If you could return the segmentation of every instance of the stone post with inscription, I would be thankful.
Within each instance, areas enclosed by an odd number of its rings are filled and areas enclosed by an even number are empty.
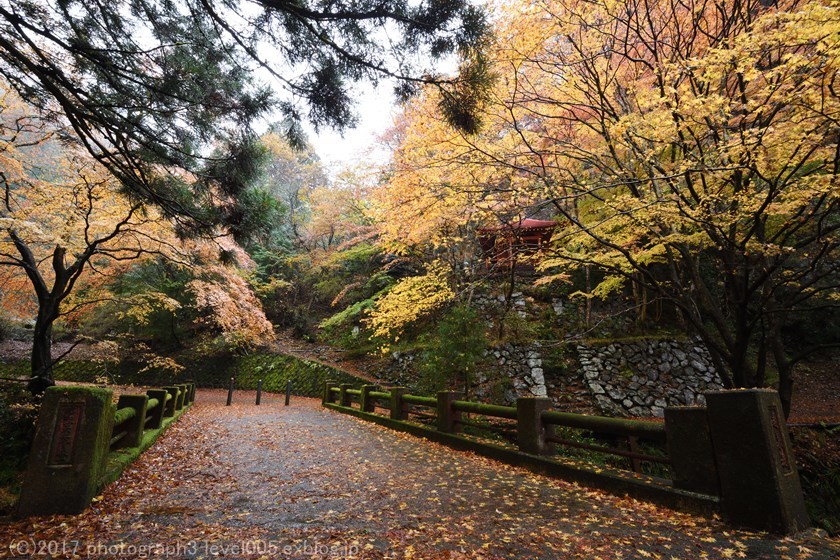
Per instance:
[[[736,524],[787,534],[796,532],[810,526],[780,399],[777,392],[769,389],[750,389],[706,393],[708,423],[720,484],[722,511],[729,521]]]
[[[55,386],[47,389],[43,400],[18,506],[19,515],[75,514],[85,509],[95,495],[105,466],[113,424],[112,390],[99,388],[67,386]]]

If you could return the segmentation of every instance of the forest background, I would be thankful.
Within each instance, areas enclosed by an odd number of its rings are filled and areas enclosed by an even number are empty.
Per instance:
[[[469,391],[491,348],[538,341],[562,363],[572,341],[658,337],[697,337],[708,350],[725,387],[775,386],[788,413],[799,366],[813,357],[830,357],[840,338],[840,213],[839,2],[786,0],[775,2],[708,0],[663,1],[547,0],[505,3],[491,12],[492,36],[465,71],[487,86],[452,103],[453,90],[431,84],[418,90],[380,140],[394,155],[386,164],[326,173],[290,113],[237,155],[238,169],[165,167],[170,183],[211,176],[199,201],[151,190],[153,198],[223,209],[214,226],[137,198],[114,162],[71,140],[74,122],[50,117],[9,74],[1,88],[0,339],[33,340],[32,375],[48,378],[58,356],[38,352],[38,340],[97,346],[96,359],[111,362],[140,355],[148,368],[176,373],[194,356],[239,355],[275,345],[277,331],[342,348],[348,354],[386,360],[407,352],[417,355],[414,384],[425,392],[452,386]],[[525,218],[555,222],[550,242],[533,245],[520,240],[517,228]],[[514,300],[524,296],[529,309],[519,310]],[[236,176],[237,188],[227,188],[227,174]]]

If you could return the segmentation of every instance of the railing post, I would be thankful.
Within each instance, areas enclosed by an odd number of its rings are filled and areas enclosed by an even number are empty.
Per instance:
[[[370,397],[370,392],[378,389],[378,385],[372,384],[366,384],[361,387],[360,403],[360,407],[361,411],[366,412],[375,412],[375,405],[374,401]]]
[[[192,387],[190,383],[183,383],[182,385],[184,393],[183,404],[183,408],[188,408],[191,403],[190,396],[192,391]]]
[[[519,397],[516,402],[517,414],[517,440],[520,451],[535,455],[551,455],[555,451],[553,442],[547,441],[547,437],[553,434],[553,425],[544,424],[541,416],[543,411],[550,410],[552,403],[549,398],[541,397]]]
[[[778,392],[767,389],[751,389],[711,392],[706,394],[707,410],[711,439],[720,480],[722,512],[733,523],[784,534],[793,533],[809,527],[809,520]]]
[[[71,386],[57,386],[46,389],[39,413],[32,448],[29,455],[18,505],[18,514],[25,515],[77,514],[86,508],[99,489],[99,481],[105,469],[113,423],[112,391],[107,389]]]
[[[263,380],[259,378],[257,388],[255,405],[259,406],[261,403],[261,398],[262,386]]]
[[[332,380],[328,380],[324,382],[324,392],[322,398],[322,404],[333,404],[334,400],[332,388],[336,386],[336,381]]]
[[[176,410],[181,411],[184,407],[184,402],[186,394],[186,386],[183,384],[174,385],[178,390],[176,405]]]
[[[149,399],[157,399],[159,403],[156,407],[146,412],[148,413],[152,418],[145,427],[147,429],[158,429],[161,427],[166,405],[166,399],[167,391],[162,389],[151,389],[146,392]]]
[[[118,398],[117,409],[127,408],[131,408],[135,410],[135,416],[125,422],[125,430],[127,433],[117,444],[117,448],[128,447],[139,447],[141,442],[145,425],[145,421],[148,398],[146,395],[122,395]]]
[[[227,397],[226,406],[231,406],[232,402],[234,389],[235,379],[234,377],[231,377],[229,384],[228,394]]]
[[[627,436],[627,446],[629,451],[634,455],[640,454],[640,450],[637,436],[629,435],[631,436]],[[636,473],[642,472],[642,462],[638,457],[634,456],[630,458],[631,466],[631,470]]]
[[[664,410],[668,455],[670,459],[674,488],[710,495],[718,496],[720,492],[718,476],[710,434],[706,407],[669,407]]]
[[[452,406],[452,402],[462,397],[463,393],[452,391],[440,391],[437,395],[437,429],[442,432],[451,433],[456,433],[461,431],[461,426],[457,423],[461,418],[461,412],[456,410]]]
[[[170,418],[174,416],[176,411],[176,403],[178,395],[179,389],[173,386],[163,387],[163,388],[170,396],[171,398],[164,401],[164,417]]]
[[[185,392],[184,399],[184,404],[183,402],[185,408],[190,406],[193,400],[194,386],[193,382],[187,381],[181,384],[184,388]]]
[[[339,404],[340,406],[349,407],[351,406],[351,395],[346,391],[351,388],[352,388],[352,384],[346,383],[340,384]]]
[[[390,418],[398,420],[406,420],[408,415],[408,405],[403,401],[402,396],[406,394],[408,390],[406,387],[392,387],[390,390],[391,397],[390,404]]]
[[[284,406],[289,406],[290,402],[292,383],[293,382],[289,379],[286,384]]]

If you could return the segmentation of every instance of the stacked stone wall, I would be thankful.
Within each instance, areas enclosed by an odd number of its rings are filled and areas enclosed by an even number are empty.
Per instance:
[[[512,391],[505,395],[506,404],[514,402],[517,397],[529,396],[546,397],[547,393],[541,352],[541,348],[538,344],[524,345],[505,344],[490,351],[498,366],[498,372],[509,378]],[[487,381],[488,376],[480,375],[478,379],[479,386]]]
[[[618,342],[602,345],[577,345],[580,362],[580,374],[603,414],[627,416],[651,416],[662,417],[666,406],[705,404],[702,393],[721,389],[722,385],[707,349],[697,340],[682,341],[668,340],[642,340],[629,342]]]

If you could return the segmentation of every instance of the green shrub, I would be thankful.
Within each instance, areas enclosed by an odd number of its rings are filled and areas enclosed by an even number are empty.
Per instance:
[[[348,306],[344,309],[321,322],[320,327],[328,333],[346,325],[359,323],[364,316],[365,311],[372,308],[375,301],[375,297],[356,302]]]
[[[36,421],[41,398],[32,397],[23,384],[10,382],[0,382],[0,513],[6,513],[14,507],[15,497],[19,493],[19,489],[34,435]],[[7,376],[4,370],[3,377]]]
[[[488,346],[485,330],[485,323],[476,310],[465,304],[452,307],[439,322],[434,330],[421,336],[420,343],[424,349],[420,357],[421,388],[430,393],[449,388],[458,387],[468,394],[474,382],[474,376]]]

